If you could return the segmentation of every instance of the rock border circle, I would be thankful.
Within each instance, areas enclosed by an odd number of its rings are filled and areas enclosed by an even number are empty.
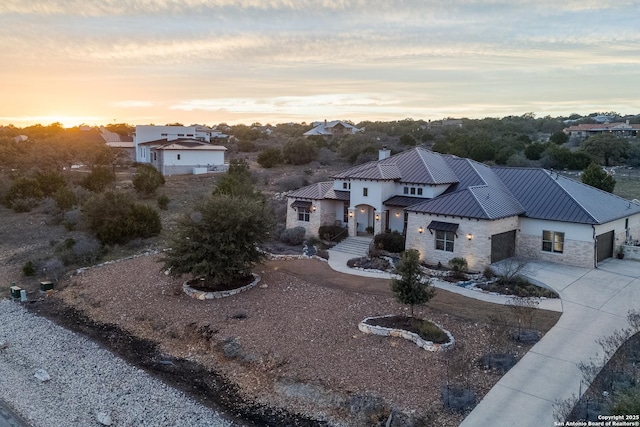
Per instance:
[[[185,281],[183,284],[183,292],[188,296],[200,300],[207,300],[218,299],[236,295],[240,293],[248,290],[256,286],[260,282],[261,278],[258,274],[252,273],[254,280],[249,284],[236,289],[221,291],[211,292],[201,291],[194,288],[188,285],[189,281]]]
[[[449,350],[454,346],[455,342],[453,335],[436,323],[432,322],[444,332],[446,333],[449,338],[449,342],[442,344],[434,343],[431,341],[425,340],[415,333],[404,330],[371,325],[366,323],[368,320],[389,317],[394,317],[394,315],[387,315],[383,316],[375,316],[366,318],[358,324],[358,329],[362,332],[375,335],[395,337],[400,337],[411,341],[424,350],[435,352]]]

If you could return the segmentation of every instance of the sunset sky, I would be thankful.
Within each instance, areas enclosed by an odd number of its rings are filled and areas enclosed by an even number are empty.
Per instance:
[[[391,120],[407,118],[436,120],[446,117],[499,117],[533,112],[538,116],[613,111],[624,114],[640,113],[640,37],[637,0],[567,0],[563,1],[473,0],[432,1],[428,0],[179,0],[1,0],[0,5],[0,124],[28,125],[60,121],[63,125],[120,123],[141,124],[180,122],[187,124],[309,122],[319,120]]]

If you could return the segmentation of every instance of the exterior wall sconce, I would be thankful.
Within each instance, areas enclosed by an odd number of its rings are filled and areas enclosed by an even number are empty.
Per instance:
[[[312,207],[312,211],[316,212],[314,211],[316,211],[316,207],[314,204]]]
[[[473,234],[469,233],[466,236],[467,240],[471,241],[473,238]]]
[[[395,215],[396,217],[400,217],[400,213],[398,212],[396,212]]]
[[[361,213],[364,213],[365,211],[364,207],[363,209],[362,207],[360,210]]]
[[[422,234],[424,230],[423,227],[419,227],[418,230],[419,233]]]
[[[376,214],[375,216],[375,220],[378,221],[380,220],[380,215]]]
[[[349,212],[348,215],[351,219],[354,215],[354,213],[353,212]]]

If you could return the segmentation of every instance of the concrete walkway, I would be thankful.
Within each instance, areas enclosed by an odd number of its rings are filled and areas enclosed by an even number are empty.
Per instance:
[[[563,312],[558,322],[490,391],[462,423],[462,427],[490,426],[495,427],[526,427],[553,426],[555,421],[562,421],[554,418],[554,403],[564,400],[585,390],[578,364],[589,360],[603,351],[596,341],[628,326],[626,315],[630,309],[640,310],[640,262],[610,259],[600,263],[598,269],[587,269],[540,261],[531,261],[522,274],[555,290],[560,296],[560,300],[545,300],[539,307]],[[470,297],[503,304],[507,298],[456,287],[445,282],[436,281],[435,286]],[[372,277],[391,278],[391,274],[361,272],[346,267],[347,256],[330,252],[329,266],[338,271]]]

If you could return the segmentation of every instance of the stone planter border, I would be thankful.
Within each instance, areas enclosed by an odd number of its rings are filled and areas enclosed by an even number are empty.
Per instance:
[[[183,291],[186,295],[199,300],[207,300],[223,298],[235,295],[241,292],[246,291],[256,286],[261,280],[260,276],[256,274],[251,274],[254,276],[254,280],[249,284],[239,288],[225,291],[208,292],[197,290],[188,285],[189,281],[183,282]]]
[[[411,341],[421,348],[425,350],[434,352],[447,350],[453,347],[455,342],[454,338],[450,332],[444,329],[436,323],[432,322],[446,333],[449,338],[449,342],[444,344],[433,343],[433,342],[422,339],[419,335],[405,330],[389,328],[378,326],[370,325],[366,323],[368,320],[387,317],[392,317],[395,315],[387,315],[383,316],[367,317],[358,324],[358,329],[362,332],[375,335],[395,337],[400,337]]]

